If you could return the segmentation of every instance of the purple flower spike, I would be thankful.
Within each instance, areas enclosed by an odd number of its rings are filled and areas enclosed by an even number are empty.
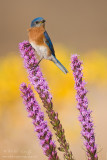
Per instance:
[[[35,130],[38,134],[38,138],[40,139],[40,143],[43,149],[44,153],[48,158],[48,160],[59,160],[59,157],[57,156],[56,147],[53,141],[52,140],[52,133],[50,132],[46,121],[44,121],[44,116],[43,112],[41,112],[40,108],[35,98],[34,99],[34,94],[29,84],[28,88],[25,83],[22,83],[20,89],[22,93],[22,95],[26,109],[28,113],[28,116],[32,118],[33,119],[33,123],[35,127]]]
[[[81,123],[82,129],[81,133],[84,138],[84,144],[87,150],[87,152],[88,160],[98,160],[97,154],[96,151],[97,153],[97,148],[95,144],[95,137],[94,133],[93,124],[91,117],[91,112],[88,108],[88,101],[86,97],[87,91],[85,87],[85,83],[83,79],[82,67],[81,66],[82,62],[80,61],[79,60],[77,55],[73,55],[71,58],[71,69],[72,67],[75,83],[75,88],[77,92],[76,99],[78,103],[77,105],[77,109],[78,109],[80,113],[79,120]]]
[[[63,152],[64,152],[64,158],[68,160],[73,160],[73,156],[71,151],[69,151],[69,145],[66,140],[64,130],[62,127],[62,126],[58,117],[58,113],[56,113],[53,109],[52,96],[49,92],[49,88],[47,83],[44,78],[39,66],[37,66],[38,61],[37,60],[35,55],[34,50],[28,41],[25,41],[19,44],[19,48],[21,53],[21,55],[24,59],[24,63],[25,67],[27,70],[29,75],[29,79],[31,83],[34,87],[38,93],[40,98],[41,98],[43,105],[46,109],[46,113],[47,113],[54,130],[55,130],[57,139],[60,145],[60,147],[58,149]]]

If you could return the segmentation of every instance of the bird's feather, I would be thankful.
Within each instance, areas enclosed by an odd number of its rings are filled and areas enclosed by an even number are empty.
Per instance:
[[[47,32],[45,30],[44,35],[46,39],[45,42],[47,44],[51,51],[53,56],[55,56],[55,52],[53,46],[53,45],[49,36]]]

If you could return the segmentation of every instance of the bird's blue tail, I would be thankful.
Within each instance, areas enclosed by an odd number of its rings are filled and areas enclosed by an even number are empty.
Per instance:
[[[57,66],[60,70],[66,74],[68,73],[68,71],[60,62],[55,56],[53,60],[52,58],[52,60]]]

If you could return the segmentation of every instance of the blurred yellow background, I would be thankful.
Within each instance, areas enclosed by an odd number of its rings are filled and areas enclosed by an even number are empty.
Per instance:
[[[87,159],[84,149],[83,140],[80,134],[81,128],[77,118],[79,114],[76,108],[75,92],[73,75],[70,66],[70,60],[71,54],[77,53],[84,64],[83,67],[84,76],[87,83],[88,92],[87,96],[89,100],[89,108],[93,110],[92,117],[94,121],[96,137],[96,142],[98,145],[98,153],[99,159],[107,160],[107,145],[106,141],[107,129],[107,115],[106,117],[107,109],[107,17],[106,19],[107,11],[107,1],[94,0],[86,1],[88,0],[76,1],[71,0],[69,1],[53,1],[45,0],[47,1],[31,0],[32,1],[24,0],[20,1],[8,0],[1,0],[0,9],[1,14],[0,15],[1,24],[0,31],[0,93],[0,160],[7,159],[17,159],[21,160],[24,159],[33,160],[31,159],[43,160],[48,159],[44,156],[40,146],[30,118],[29,119],[20,95],[19,87],[22,82],[30,83],[28,80],[27,73],[23,65],[23,61],[18,50],[18,43],[28,39],[27,34],[27,30],[30,26],[31,20],[39,16],[46,18],[46,28],[53,42],[57,58],[62,62],[69,71],[68,75],[64,75],[52,62],[44,60],[40,63],[41,69],[49,85],[53,97],[54,109],[59,113],[59,117],[65,131],[66,137],[70,144],[71,149],[74,155],[75,159],[83,160]],[[35,95],[42,106],[36,91]],[[60,154],[61,160],[62,158],[62,154]],[[41,108],[44,112],[45,109]]]

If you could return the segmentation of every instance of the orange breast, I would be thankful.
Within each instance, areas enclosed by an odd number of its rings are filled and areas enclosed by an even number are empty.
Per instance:
[[[45,42],[44,42],[46,38],[45,38],[44,34],[45,30],[43,26],[39,27],[33,27],[29,29],[28,28],[28,32],[29,42],[32,42],[36,44],[37,45],[41,45],[47,47],[47,56],[50,56],[51,55],[51,51]]]
[[[29,42],[34,42],[38,45],[44,45],[44,37],[45,39],[43,32],[44,34],[45,30],[43,26],[39,27],[33,27],[29,29],[28,28],[28,32]]]

